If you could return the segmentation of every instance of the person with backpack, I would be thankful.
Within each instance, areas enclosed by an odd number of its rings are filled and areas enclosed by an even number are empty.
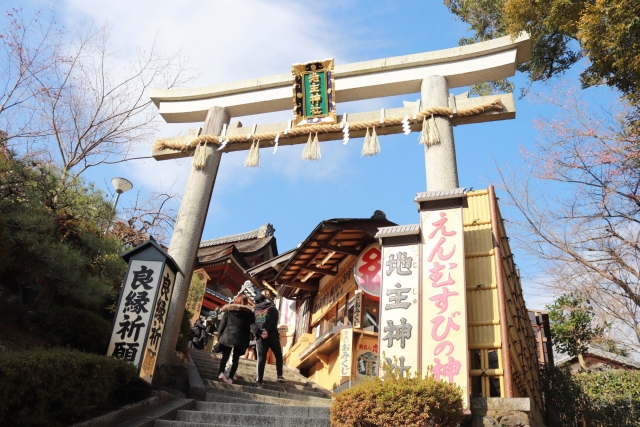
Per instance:
[[[258,294],[254,300],[256,304],[254,309],[255,321],[251,329],[256,338],[257,364],[257,371],[256,386],[261,389],[267,357],[267,354],[270,348],[276,358],[277,382],[286,382],[283,376],[283,357],[279,333],[277,327],[279,316],[279,312],[273,305],[271,301],[267,300],[263,294]]]
[[[251,324],[255,323],[254,313],[248,305],[248,297],[243,294],[235,297],[232,303],[222,307],[223,316],[218,327],[219,348],[222,353],[219,370],[220,374],[219,377],[220,381],[230,384],[233,384],[233,378],[238,367],[239,359],[245,352],[249,345]],[[226,365],[231,355],[233,350],[232,364],[228,378],[225,374]]]
[[[206,324],[203,318],[199,318],[191,329],[191,339],[189,343],[189,348],[195,348],[193,349],[203,350],[206,342]]]

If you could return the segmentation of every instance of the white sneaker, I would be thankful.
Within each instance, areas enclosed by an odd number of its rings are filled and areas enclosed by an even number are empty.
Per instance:
[[[224,373],[220,373],[219,378],[219,380],[225,383],[229,383],[230,380],[227,379]]]
[[[231,379],[227,379],[227,383],[231,385],[232,383],[233,385],[233,380]]]

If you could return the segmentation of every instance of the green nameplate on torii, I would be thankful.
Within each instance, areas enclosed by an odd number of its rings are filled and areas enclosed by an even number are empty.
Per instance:
[[[337,120],[336,111],[334,83],[333,75],[334,63],[333,59],[321,61],[314,61],[306,63],[293,65],[292,70],[294,83],[293,88],[293,98],[295,119],[294,120],[294,125],[307,125],[323,123],[336,123]]]

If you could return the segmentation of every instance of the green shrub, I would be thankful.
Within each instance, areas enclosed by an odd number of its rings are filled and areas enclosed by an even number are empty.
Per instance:
[[[193,312],[190,310],[185,308],[182,319],[181,324],[180,330],[177,341],[176,345],[175,350],[181,352],[186,355],[188,352],[188,346],[190,338],[191,330],[191,319],[193,316]]]
[[[66,346],[83,351],[104,355],[106,353],[111,331],[111,323],[104,319],[100,316],[90,311],[67,306],[68,307],[50,307],[43,310],[38,316],[38,322],[43,333],[48,340],[55,346]]]
[[[640,371],[615,370],[578,373],[572,373],[567,366],[547,368],[543,371],[543,390],[549,407],[552,420],[557,427],[580,427],[584,425],[583,420],[593,427],[617,426],[640,426]]]
[[[408,378],[401,378],[386,367],[384,382],[375,376],[338,394],[331,407],[331,426],[338,427],[411,426],[426,426],[455,427],[463,420],[462,393],[460,387],[441,381],[436,381],[431,374],[421,379],[418,375]]]
[[[7,427],[56,427],[70,424],[110,410],[125,399],[136,377],[135,368],[130,363],[104,356],[93,355],[76,351],[62,349],[38,350],[0,353],[0,425]]]

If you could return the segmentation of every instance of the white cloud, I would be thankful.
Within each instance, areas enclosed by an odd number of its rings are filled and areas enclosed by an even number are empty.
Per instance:
[[[111,40],[113,49],[122,61],[135,57],[135,49],[149,46],[156,36],[165,53],[181,52],[188,60],[188,66],[201,76],[188,86],[204,86],[263,76],[289,72],[290,64],[301,61],[342,55],[329,21],[300,1],[232,0],[210,2],[193,0],[179,1],[161,0],[125,1],[67,0],[62,3],[62,17],[65,26],[71,27],[88,18],[99,25],[106,21],[112,25]],[[159,162],[150,159],[133,162],[122,167],[122,173],[143,187],[153,188],[173,186],[179,193],[186,186],[191,160],[185,159]],[[297,158],[300,146],[289,149],[280,149],[276,163],[266,162],[267,150],[260,150],[265,159],[265,168],[271,173],[281,173],[293,180],[302,176],[321,179],[340,169],[340,163],[336,162],[328,168],[308,167],[307,163]],[[233,181],[233,188],[248,185],[260,172],[246,171],[241,165],[245,153],[224,154],[216,185],[217,191]],[[158,137],[179,134],[198,124],[180,125],[164,125]],[[147,145],[135,147],[135,156],[146,156],[150,152],[152,141]],[[256,122],[265,122],[266,117],[257,117]]]

